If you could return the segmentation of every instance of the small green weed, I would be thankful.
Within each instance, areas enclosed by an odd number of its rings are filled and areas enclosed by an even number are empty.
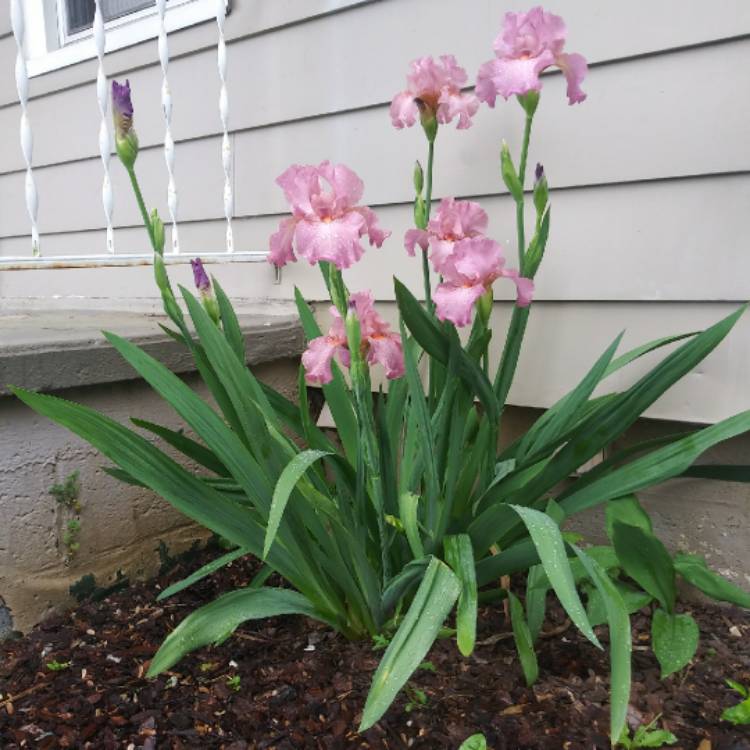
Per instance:
[[[60,662],[56,660],[47,663],[46,665],[49,671],[62,671],[68,669],[71,665],[71,661],[64,662]]]
[[[661,748],[666,745],[671,745],[678,742],[678,738],[669,731],[661,729],[656,729],[655,727],[661,715],[657,715],[649,724],[637,727],[632,738],[630,736],[626,726],[617,745],[627,750],[636,750],[640,748]]]
[[[744,699],[739,703],[726,709],[722,712],[721,719],[729,722],[736,726],[743,725],[750,725],[750,689],[731,679],[727,679],[725,683]]]

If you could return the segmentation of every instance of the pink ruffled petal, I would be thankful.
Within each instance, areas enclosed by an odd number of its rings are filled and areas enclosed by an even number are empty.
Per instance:
[[[380,248],[385,240],[391,235],[391,231],[382,229],[378,223],[378,218],[375,212],[367,206],[362,206],[355,209],[363,218],[365,223],[362,234],[367,234],[369,239],[370,245]]]
[[[532,90],[537,91],[541,90],[542,86],[539,76],[542,71],[554,63],[555,59],[551,51],[545,50],[538,57],[522,58],[505,58],[493,60],[481,66],[477,80],[476,93],[480,100],[487,102],[490,106],[494,106],[495,95],[499,94],[507,100],[511,96],[525,94]]]
[[[293,251],[293,240],[297,219],[293,217],[289,217],[281,220],[278,231],[271,235],[270,240],[270,251],[268,257],[269,262],[278,267],[282,267],[288,262],[295,262],[296,258]]]
[[[455,279],[445,276],[448,281],[480,283],[484,286],[489,286],[502,272],[505,260],[501,246],[496,241],[483,236],[460,240],[455,247],[453,266],[457,275]]]
[[[465,85],[468,80],[468,76],[464,68],[459,65],[455,56],[450,54],[440,56],[440,66],[436,65],[439,71],[436,76],[439,82],[441,87],[449,86],[459,88]]]
[[[475,95],[458,91],[454,92],[446,90],[440,95],[437,117],[439,123],[445,124],[450,122],[456,117],[458,117],[457,129],[466,129],[471,127],[472,123],[471,119],[478,109],[479,105],[479,101]]]
[[[450,276],[456,272],[453,265],[455,245],[455,241],[439,239],[438,237],[431,235],[429,243],[430,249],[430,253],[429,258],[436,272],[443,276]]]
[[[355,206],[361,198],[364,190],[364,184],[355,172],[343,164],[333,165],[328,161],[324,161],[318,167],[318,172],[321,177],[328,182],[331,187],[332,197],[332,211],[334,215],[341,213]]]
[[[310,216],[314,213],[311,203],[311,197],[320,191],[318,176],[316,168],[312,166],[292,165],[277,178],[276,182],[282,188],[294,214],[298,216]]]
[[[412,228],[406,231],[404,238],[404,245],[407,253],[411,256],[415,256],[415,248],[417,245],[424,251],[426,251],[428,247],[428,232],[425,230]]]
[[[518,307],[525,307],[529,306],[533,298],[534,290],[534,283],[532,279],[520,276],[518,270],[514,269],[503,269],[501,275],[512,280],[516,285],[517,298],[516,303]]]
[[[376,323],[380,318],[374,308],[374,299],[370,290],[351,293],[349,297],[349,305],[354,308],[356,316],[360,323],[360,327],[362,338],[366,338],[377,330]]]
[[[339,270],[348,268],[362,257],[364,251],[359,240],[364,223],[362,216],[357,211],[352,211],[339,218],[328,220],[314,220],[304,219],[298,222],[295,231],[294,239],[298,254],[313,264],[322,260],[332,262]]]
[[[373,364],[379,363],[383,366],[387,379],[394,379],[404,376],[404,358],[402,344],[400,335],[393,333],[385,335],[372,336],[368,338],[369,349],[367,359],[368,363]]]
[[[438,285],[433,295],[437,315],[440,320],[448,320],[458,327],[463,327],[471,322],[472,309],[476,301],[485,293],[486,289],[482,284],[466,285],[456,285],[448,283]]]
[[[550,50],[557,55],[561,51],[565,41],[566,33],[566,27],[562,18],[553,14],[543,11],[542,7],[538,6],[525,13],[506,12],[501,33],[495,40],[493,47],[497,56],[503,58],[535,57],[545,50]]]
[[[302,363],[305,369],[307,381],[311,383],[322,384],[331,382],[332,378],[331,362],[337,351],[343,348],[340,339],[329,336],[321,336],[310,341],[306,350],[302,355]]]
[[[416,122],[419,115],[419,110],[413,95],[408,92],[403,92],[396,95],[392,101],[390,108],[390,114],[393,126],[399,129],[413,126]]]
[[[587,73],[588,68],[586,60],[583,56],[577,53],[568,54],[566,53],[558,55],[556,62],[564,74],[567,82],[567,94],[570,105],[582,102],[586,99],[587,95],[580,87],[580,85]]]

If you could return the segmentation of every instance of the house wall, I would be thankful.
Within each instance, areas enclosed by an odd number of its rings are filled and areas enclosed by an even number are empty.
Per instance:
[[[632,342],[707,324],[750,295],[750,253],[746,252],[744,218],[750,195],[750,98],[740,93],[750,90],[750,6],[743,0],[698,0],[594,4],[581,0],[559,0],[549,8],[565,17],[570,31],[568,49],[585,53],[591,63],[585,104],[567,107],[561,75],[546,76],[529,162],[543,161],[553,189],[553,233],[538,282],[537,303],[521,373],[510,399],[515,403],[544,407],[577,377],[623,327]],[[403,85],[408,62],[417,55],[454,52],[472,76],[487,58],[507,4],[493,0],[364,0],[235,0],[227,25],[237,248],[261,250],[287,206],[273,180],[291,162],[344,161],[365,179],[365,201],[376,208],[394,237],[349,273],[350,287],[371,286],[380,300],[391,301],[393,272],[419,290],[419,264],[405,256],[399,239],[410,224],[411,164],[425,152],[421,130],[394,131],[387,116],[388,101]],[[32,79],[29,113],[35,134],[35,159],[43,253],[49,255],[99,253],[104,243],[94,60]],[[181,243],[186,256],[224,249],[215,23],[204,23],[170,35],[170,66]],[[435,194],[478,197],[491,215],[491,234],[508,245],[508,258],[515,257],[512,205],[499,178],[497,152],[501,137],[516,151],[522,126],[519,106],[501,101],[494,111],[482,106],[471,131],[442,130],[438,139]],[[136,127],[143,147],[137,164],[148,203],[166,215],[166,171],[162,153],[161,74],[155,40],[106,55],[107,76],[130,79],[134,92]],[[750,321],[745,320],[718,353],[649,414],[679,420],[713,421],[750,404],[743,374],[750,359]],[[29,246],[13,67],[14,39],[0,36],[0,129],[9,136],[0,139],[0,255],[24,254]],[[155,295],[148,268],[0,272],[0,294],[5,302],[31,297],[126,298]],[[249,262],[218,274],[237,296],[289,299],[296,283],[311,300],[324,297],[316,270],[302,265],[285,270],[279,286],[267,266]],[[114,160],[116,247],[122,253],[146,251],[146,241],[122,166]],[[508,299],[511,285],[497,284],[498,297]],[[507,317],[506,305],[499,303],[497,316]]]

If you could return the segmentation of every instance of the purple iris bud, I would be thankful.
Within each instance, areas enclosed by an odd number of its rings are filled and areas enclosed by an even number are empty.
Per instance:
[[[208,294],[211,290],[211,283],[200,258],[197,258],[190,261],[192,267],[194,278],[194,282],[197,289],[203,294]]]
[[[116,81],[112,81],[112,107],[115,130],[115,144],[118,155],[125,166],[131,171],[138,155],[138,141],[136,133],[132,126],[133,122],[133,108],[129,80],[122,86]]]
[[[535,170],[535,183],[539,183],[543,179],[545,175],[543,166],[541,163],[537,163]]]
[[[132,127],[133,113],[133,107],[131,97],[131,91],[128,79],[124,85],[112,80],[112,99],[113,115],[117,138],[125,138]]]

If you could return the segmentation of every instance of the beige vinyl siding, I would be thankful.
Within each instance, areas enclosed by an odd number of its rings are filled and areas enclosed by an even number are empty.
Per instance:
[[[628,343],[708,324],[750,295],[750,254],[747,247],[746,217],[750,199],[750,7],[746,0],[607,3],[561,0],[548,6],[565,17],[571,32],[567,49],[584,53],[591,63],[585,104],[568,108],[561,75],[545,76],[542,102],[534,129],[530,163],[543,159],[553,190],[552,234],[513,401],[525,405],[547,405],[577,378],[621,328],[628,327]],[[347,275],[351,288],[371,287],[382,302],[393,300],[392,274],[420,289],[419,264],[404,254],[400,240],[411,221],[411,164],[426,151],[420,129],[397,132],[390,125],[387,102],[403,85],[408,61],[419,54],[455,53],[472,80],[480,63],[492,57],[491,45],[505,10],[519,8],[496,0],[375,0],[360,2],[310,0],[236,0],[227,22],[231,137],[234,155],[235,235],[239,250],[262,250],[287,206],[273,180],[289,163],[330,159],[350,164],[366,182],[365,198],[394,235],[382,250],[373,250]],[[39,223],[45,256],[101,253],[103,221],[94,62],[85,62],[32,80],[29,112],[35,134],[35,174],[40,196]],[[181,246],[187,256],[222,250],[224,234],[215,24],[206,23],[170,35],[170,64]],[[497,173],[500,138],[519,148],[521,108],[499,100],[494,111],[482,106],[471,131],[440,130],[434,194],[479,198],[491,216],[491,234],[506,244],[511,264],[516,255],[512,206]],[[750,363],[750,325],[744,321],[720,351],[649,413],[653,416],[710,421],[750,405],[750,393],[742,377]],[[166,216],[166,173],[162,151],[161,77],[154,40],[106,56],[107,75],[131,79],[142,151],[137,162],[147,200]],[[0,256],[25,254],[28,242],[13,65],[15,48],[12,36],[0,38],[0,203]],[[0,295],[6,300],[56,295],[116,300],[154,296],[147,268],[0,272]],[[317,270],[301,264],[284,269],[280,286],[267,265],[247,262],[216,271],[235,296],[289,298],[296,283],[311,300],[324,298]],[[113,160],[115,243],[120,254],[148,250],[123,169]],[[499,282],[497,298],[508,299],[511,289]],[[507,318],[508,305],[497,304],[499,320]]]

